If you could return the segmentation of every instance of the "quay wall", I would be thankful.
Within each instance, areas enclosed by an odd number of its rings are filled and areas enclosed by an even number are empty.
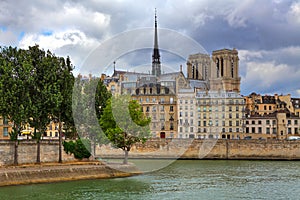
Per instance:
[[[196,139],[192,140],[188,139],[152,139],[143,144],[137,144],[133,146],[129,154],[129,158],[161,158],[172,159],[176,158],[181,159],[245,159],[270,160],[300,160],[300,141],[274,140],[200,140]],[[113,148],[109,145],[98,147],[96,155],[102,158],[121,158],[124,154],[122,150]]]
[[[37,145],[36,141],[32,140],[20,140],[18,146],[18,163],[21,164],[35,163],[36,162],[37,150]],[[46,140],[48,141],[42,140],[44,141],[40,141],[40,149],[41,155],[40,153],[41,162],[57,162],[59,157],[58,153],[59,147],[59,142],[56,140]],[[0,166],[3,165],[12,165],[14,161],[14,149],[15,141],[0,140]],[[73,155],[69,155],[64,152],[63,147],[62,148],[62,158],[63,162],[68,161],[75,161],[75,159]]]

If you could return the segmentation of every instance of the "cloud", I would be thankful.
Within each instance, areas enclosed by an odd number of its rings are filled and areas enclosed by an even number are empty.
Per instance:
[[[22,39],[19,43],[19,47],[26,49],[30,46],[37,44],[42,48],[46,50],[50,49],[49,50],[58,54],[65,57],[70,55],[73,64],[78,65],[83,62],[84,58],[88,56],[88,53],[99,45],[98,41],[92,38],[88,38],[85,33],[79,30],[73,29],[69,30],[59,31],[55,32],[51,32],[51,34],[25,34]]]
[[[254,91],[258,93],[290,93],[294,95],[298,95],[298,91],[300,88],[299,80],[300,74],[299,64],[300,60],[300,46],[292,46],[290,47],[282,48],[270,51],[255,51],[241,50],[239,51],[240,65],[240,73],[242,77],[242,93],[246,95]]]

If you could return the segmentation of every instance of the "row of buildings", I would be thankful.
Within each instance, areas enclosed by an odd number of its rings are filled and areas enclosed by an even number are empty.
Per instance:
[[[300,109],[300,99],[293,98],[289,95],[262,96],[254,93],[248,96],[241,96],[240,91],[239,60],[237,49],[224,49],[213,51],[211,56],[207,54],[200,53],[190,55],[187,59],[187,71],[185,76],[180,65],[179,72],[166,73],[162,73],[161,67],[160,56],[158,45],[156,15],[155,17],[154,47],[152,57],[152,69],[150,74],[122,71],[114,69],[112,76],[108,76],[103,73],[101,77],[108,89],[114,95],[118,95],[129,94],[134,99],[140,102],[144,113],[151,118],[151,131],[152,137],[161,138],[196,138],[203,139],[207,138],[218,139],[242,139],[246,138],[259,139],[286,139],[291,135],[299,135],[300,121],[299,115]]]
[[[213,51],[211,55],[200,53],[190,55],[187,59],[186,67],[187,71],[185,77],[182,65],[177,72],[167,73],[162,73],[158,43],[157,22],[155,14],[154,47],[152,57],[152,66],[150,74],[124,71],[114,69],[112,76],[102,74],[101,78],[109,91],[114,95],[131,95],[132,99],[139,101],[146,116],[151,117],[151,136],[155,138],[193,138],[204,139],[208,138],[215,139],[286,139],[290,136],[300,136],[299,132],[300,126],[300,98],[292,98],[291,95],[284,95],[264,96],[253,93],[248,96],[242,96],[240,93],[239,58],[237,49],[224,49]],[[9,139],[9,132],[11,128],[7,120],[0,118],[0,139]],[[54,138],[58,136],[57,124],[51,123],[48,128],[44,138]]]

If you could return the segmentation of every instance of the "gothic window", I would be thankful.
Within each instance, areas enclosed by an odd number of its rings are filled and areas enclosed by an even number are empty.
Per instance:
[[[219,60],[217,57],[216,62],[217,76],[218,79],[219,77],[220,72],[218,71],[220,71]]]
[[[231,77],[234,78],[234,60],[232,57],[231,62]]]
[[[195,71],[196,74],[195,79],[199,80],[198,79],[199,77],[198,76],[199,72],[198,71],[198,63],[196,63],[196,73]]]
[[[221,77],[225,76],[224,75],[224,61],[222,57],[221,60],[221,65],[220,63],[221,67]]]

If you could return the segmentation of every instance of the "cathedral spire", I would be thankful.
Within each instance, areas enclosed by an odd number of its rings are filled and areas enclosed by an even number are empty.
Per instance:
[[[154,46],[152,58],[152,75],[159,76],[161,75],[161,68],[160,57],[158,45],[158,41],[157,26],[157,19],[156,8],[155,11],[155,24],[154,41]]]

